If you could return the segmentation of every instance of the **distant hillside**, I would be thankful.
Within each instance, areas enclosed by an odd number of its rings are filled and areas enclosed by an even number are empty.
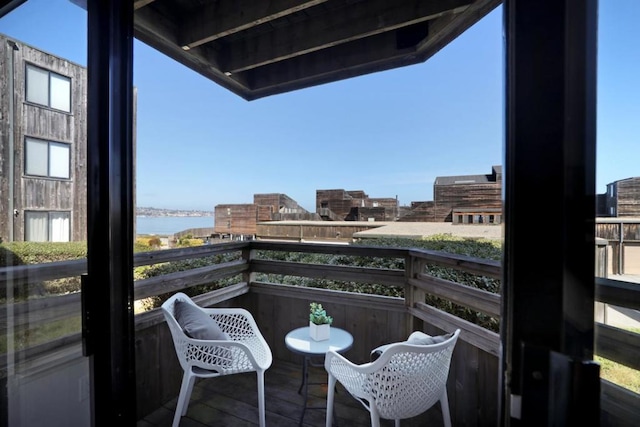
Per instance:
[[[181,217],[193,217],[210,216],[214,216],[214,213],[210,211],[190,210],[181,210],[167,209],[148,207],[136,207],[136,216],[160,217],[164,216]]]

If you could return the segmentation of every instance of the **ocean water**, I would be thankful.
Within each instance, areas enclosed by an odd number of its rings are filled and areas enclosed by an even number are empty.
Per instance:
[[[175,217],[169,216],[155,217],[136,216],[136,231],[138,235],[142,234],[169,235],[192,228],[214,227],[214,216],[192,217]]]

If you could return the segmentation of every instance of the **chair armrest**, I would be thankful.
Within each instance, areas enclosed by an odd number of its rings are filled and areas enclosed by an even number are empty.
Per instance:
[[[265,370],[272,364],[272,355],[268,346],[256,337],[246,341],[222,340],[204,340],[194,339],[184,336],[182,345],[176,346],[176,351],[180,353],[179,357],[183,357],[188,365],[204,369],[222,371],[226,373],[256,370]]]

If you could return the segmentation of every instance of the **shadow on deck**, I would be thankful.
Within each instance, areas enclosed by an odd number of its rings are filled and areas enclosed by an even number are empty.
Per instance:
[[[245,373],[210,379],[200,379],[196,382],[187,413],[180,423],[180,427],[227,426],[237,427],[258,425],[256,378],[255,373]],[[266,426],[298,426],[302,412],[303,396],[298,393],[302,376],[302,365],[275,359],[273,365],[266,371],[265,378],[266,410]],[[346,427],[370,426],[369,412],[338,384],[335,399],[337,426]],[[137,427],[160,427],[171,426],[179,390],[176,390],[176,397],[138,422]],[[431,425],[438,426],[443,424],[439,404],[436,405],[420,416],[402,421],[402,427]],[[309,406],[326,406],[326,384],[309,386]],[[317,427],[325,425],[325,409],[306,409],[303,425]],[[326,371],[322,368],[310,368],[310,382],[325,382],[327,377]],[[381,426],[392,426],[394,421],[381,419]]]

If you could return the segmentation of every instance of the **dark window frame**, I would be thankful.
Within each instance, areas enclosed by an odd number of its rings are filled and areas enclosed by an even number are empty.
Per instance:
[[[25,62],[25,73],[24,77],[25,87],[25,102],[29,104],[48,108],[59,112],[63,112],[68,114],[72,114],[72,103],[73,79],[70,77],[50,70],[30,62]],[[29,84],[28,71],[31,68],[46,72],[48,75],[47,100],[47,104],[43,104],[35,101],[29,100]],[[52,75],[69,81],[69,91],[68,95],[69,105],[69,110],[60,109],[52,106],[51,103],[51,81]]]
[[[25,176],[30,177],[44,178],[57,180],[68,181],[72,180],[72,144],[69,143],[25,136],[24,141],[24,160],[23,167]],[[27,148],[29,140],[47,143],[47,174],[43,175],[28,173],[28,150]],[[50,150],[52,145],[65,146],[68,148],[68,177],[51,176],[51,152]]]

